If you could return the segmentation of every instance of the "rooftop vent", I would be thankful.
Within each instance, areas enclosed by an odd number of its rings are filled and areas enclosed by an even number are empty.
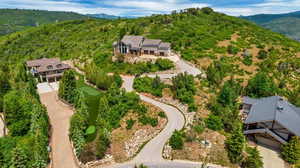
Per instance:
[[[279,106],[278,105],[277,110],[282,111],[283,111],[284,107],[283,109],[283,106]]]

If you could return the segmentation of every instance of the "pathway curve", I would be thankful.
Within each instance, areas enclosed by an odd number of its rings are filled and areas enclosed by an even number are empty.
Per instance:
[[[164,111],[168,118],[168,122],[165,128],[155,137],[146,144],[137,155],[133,160],[125,163],[112,165],[108,166],[110,168],[132,168],[136,165],[142,164],[146,165],[151,168],[191,168],[200,167],[201,163],[197,162],[183,161],[176,160],[176,161],[165,160],[162,156],[163,149],[165,144],[171,136],[174,130],[179,130],[183,128],[185,121],[183,114],[176,108],[172,106],[159,102],[143,95],[139,94],[140,98],[144,101],[156,106],[160,108]],[[122,76],[123,82],[123,87],[127,92],[133,91],[133,87],[134,76]],[[216,165],[208,164],[213,168],[221,168],[220,166]]]
[[[54,92],[51,92],[40,94],[41,102],[46,106],[50,120],[51,126],[52,126],[52,130],[51,143],[53,168],[77,168],[77,166],[73,156],[73,153],[69,139],[68,132],[69,134],[69,129],[70,119],[73,114],[73,110],[69,107],[58,100],[57,99],[57,91],[52,91]]]

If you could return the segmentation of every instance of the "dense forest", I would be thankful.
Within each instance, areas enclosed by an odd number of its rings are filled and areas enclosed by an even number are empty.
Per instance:
[[[50,128],[46,108],[40,103],[40,99],[36,89],[36,83],[34,79],[31,75],[26,73],[25,67],[21,64],[13,66],[9,66],[6,64],[0,64],[0,111],[3,112],[6,125],[9,130],[7,136],[0,138],[0,168],[19,167],[27,167],[46,168],[50,160],[48,152],[49,134]]]
[[[153,64],[149,63],[144,63],[132,65],[121,61],[112,62],[113,49],[111,44],[125,35],[143,35],[149,38],[157,38],[170,43],[174,52],[180,53],[182,58],[189,61],[206,72],[207,78],[196,78],[183,73],[172,79],[173,85],[169,87],[175,98],[189,105],[189,110],[197,112],[197,120],[189,132],[176,131],[170,143],[174,149],[184,150],[184,144],[191,142],[197,142],[204,129],[216,131],[226,136],[225,144],[222,148],[221,154],[228,154],[227,162],[221,162],[213,159],[209,161],[228,166],[228,162],[243,165],[256,165],[261,168],[261,163],[256,149],[246,147],[246,142],[242,132],[242,125],[239,115],[239,98],[243,95],[254,97],[261,97],[273,95],[278,95],[288,98],[291,103],[300,106],[300,88],[299,84],[300,76],[300,44],[280,34],[269,31],[250,22],[242,19],[215,12],[209,8],[202,9],[187,9],[167,15],[156,15],[133,19],[102,20],[90,19],[71,21],[42,26],[0,37],[0,61],[13,65],[29,59],[47,57],[59,57],[64,60],[71,59],[82,64],[78,65],[86,72],[88,81],[104,91],[98,93],[85,88],[83,93],[79,88],[79,93],[71,93],[72,96],[61,95],[62,98],[75,105],[78,112],[74,115],[71,124],[71,138],[74,142],[79,157],[86,151],[84,147],[92,136],[92,141],[99,141],[99,150],[94,151],[97,158],[101,158],[109,142],[107,134],[110,130],[119,126],[120,118],[126,114],[128,110],[136,111],[140,116],[139,121],[155,125],[155,120],[147,117],[145,108],[140,105],[138,96],[134,93],[126,93],[119,89],[120,83],[118,74],[134,74],[138,75],[145,72],[153,72],[158,70],[172,68],[172,65],[162,61]],[[163,96],[163,90],[167,87],[159,80],[140,77],[135,80],[135,88],[141,92],[149,92],[156,96]],[[95,107],[97,114],[103,114],[101,122],[99,117],[92,117],[99,120],[97,124],[89,123],[87,109],[89,107]],[[78,103],[80,99],[98,100],[90,105]],[[72,82],[72,88],[84,85],[77,82]],[[83,96],[85,92],[91,93],[91,99]],[[69,73],[70,77],[65,77],[66,81],[75,79]],[[210,113],[203,115],[203,109],[207,109]],[[113,76],[106,75],[109,72],[115,72]],[[65,88],[70,91],[74,89]]]
[[[36,10],[14,9],[0,9],[0,35],[4,35],[15,32],[24,30],[31,27],[37,27],[44,24],[48,24],[62,21],[71,20],[77,20],[90,18],[88,16],[82,15],[76,13],[70,12],[45,11],[41,10]]]

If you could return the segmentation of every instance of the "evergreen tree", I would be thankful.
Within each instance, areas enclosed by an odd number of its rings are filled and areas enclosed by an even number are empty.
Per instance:
[[[69,71],[65,71],[59,84],[59,89],[58,93],[59,97],[63,99],[72,104],[75,103],[76,95],[76,81],[75,74],[73,70],[67,70]]]
[[[177,150],[182,149],[184,144],[183,140],[183,136],[181,132],[177,130],[175,130],[172,135],[169,141],[169,143],[172,148],[172,149],[176,149]]]
[[[259,72],[251,79],[250,79],[248,84],[246,88],[246,94],[252,97],[258,97],[256,98],[263,97],[271,96],[275,95],[278,89],[275,85],[273,81],[267,74],[263,72]]]
[[[244,150],[245,146],[245,142],[246,142],[244,135],[242,131],[241,125],[239,125],[235,128],[234,128],[233,132],[230,136],[226,141],[226,147],[228,152],[228,156],[231,162],[234,163],[240,163],[243,157],[242,154]]]
[[[282,153],[281,153],[283,157],[283,159],[292,164],[298,163],[296,162],[300,160],[300,138],[296,136],[294,136],[287,144],[283,145],[282,149]]]
[[[99,115],[98,117],[102,118],[106,118],[109,110],[109,106],[107,98],[103,96],[103,97],[100,98],[99,105],[99,109],[98,107],[99,111]]]

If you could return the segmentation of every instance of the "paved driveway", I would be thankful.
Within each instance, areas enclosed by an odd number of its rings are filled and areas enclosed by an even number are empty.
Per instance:
[[[49,83],[46,82],[42,83],[38,83],[37,85],[37,89],[39,94],[49,93],[50,92],[57,91],[58,89],[59,82],[55,82]]]
[[[284,161],[280,158],[280,154],[278,152],[263,146],[259,145],[257,147],[258,151],[259,149],[260,154],[263,158],[264,168],[284,168],[285,166],[285,165]]]
[[[53,168],[77,168],[76,163],[74,159],[72,150],[68,134],[70,119],[73,113],[72,108],[71,110],[68,106],[57,100],[57,92],[56,91],[52,92],[49,92],[41,94],[40,93],[41,101],[47,108],[48,113],[50,120],[51,125],[53,130],[51,140]]]

